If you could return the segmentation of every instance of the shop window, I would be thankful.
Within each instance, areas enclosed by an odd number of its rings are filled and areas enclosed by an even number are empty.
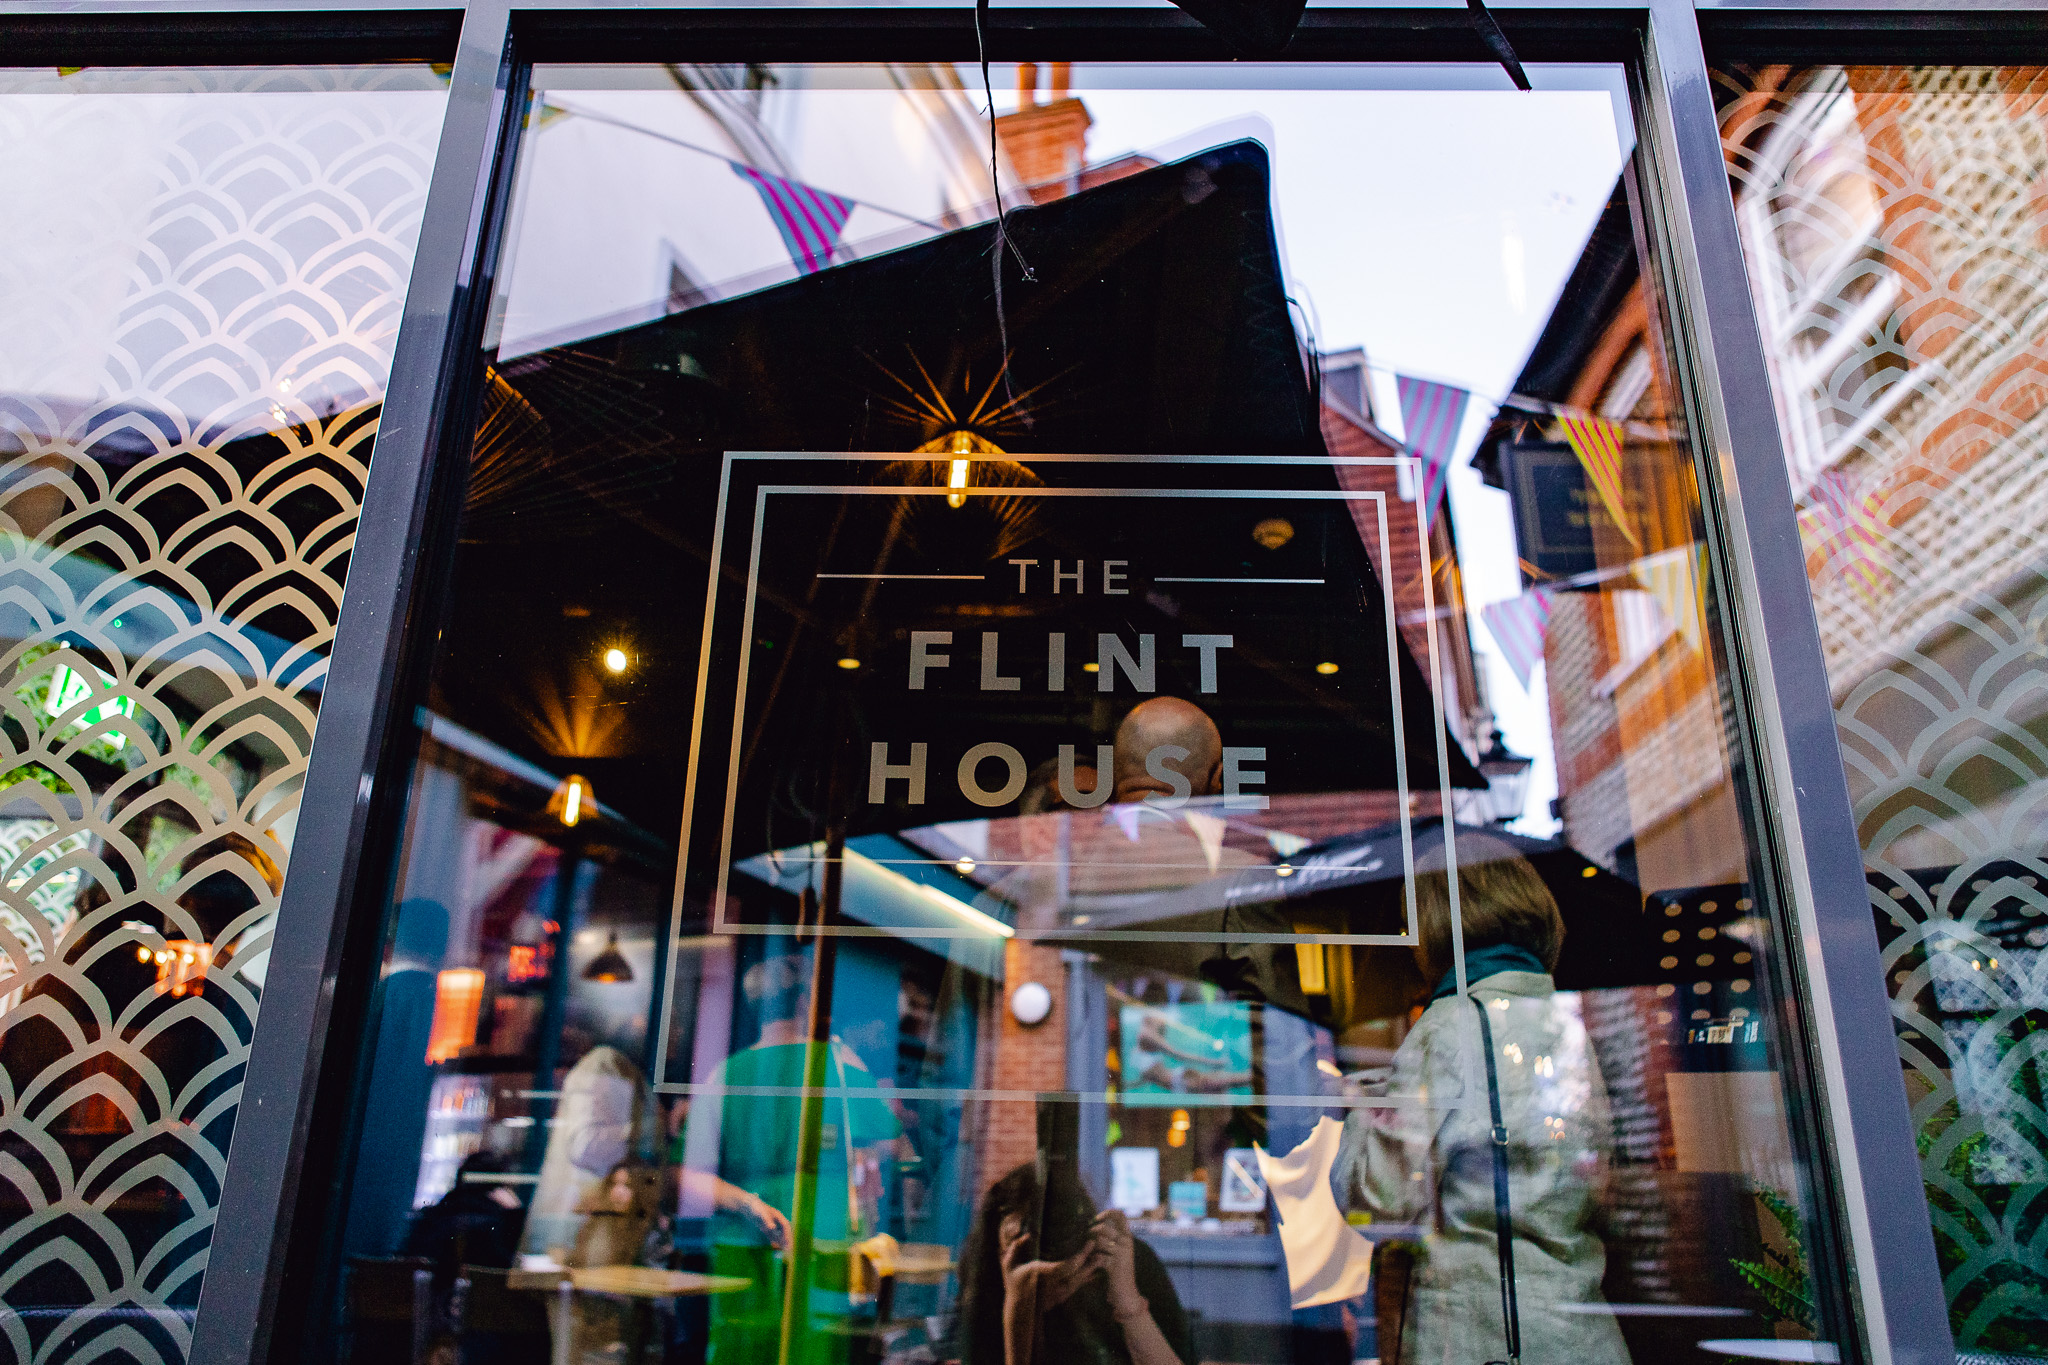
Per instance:
[[[425,65],[374,68],[0,71],[0,293],[0,944],[0,1353],[14,1359],[185,1360],[355,527],[440,121],[444,84]]]
[[[1838,1294],[1809,1216],[1824,1195],[1810,1114],[1792,1084],[1776,912],[1757,886],[1684,401],[1651,260],[1621,70],[1578,67],[1523,95],[1490,68],[1420,91],[1367,67],[1003,67],[992,129],[978,67],[865,65],[536,69],[482,366],[483,400],[437,639],[348,1153],[309,1353],[370,1361],[391,1341],[372,1298],[432,1278],[419,1329],[472,1360],[1261,1362],[1506,1358],[1511,1320],[1530,1360],[1833,1359]],[[1501,1306],[1489,1088],[1504,1102],[1520,1299]]]
[[[2048,849],[2041,802],[2048,789],[2048,715],[2041,704],[2042,621],[2048,612],[2047,369],[2041,317],[2048,304],[2048,74],[2036,67],[1734,67],[1720,74],[1724,137],[1780,414],[1850,793],[1855,807],[1953,1329],[1960,1351],[2029,1358],[2048,1350],[2048,1259],[2036,1230],[2048,1199],[2048,1112],[2042,1100],[2048,993]]]

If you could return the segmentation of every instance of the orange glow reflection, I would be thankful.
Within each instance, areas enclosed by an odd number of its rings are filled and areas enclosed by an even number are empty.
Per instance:
[[[188,994],[197,995],[202,992],[205,975],[212,961],[213,947],[210,943],[185,940],[169,940],[152,955],[156,968],[155,992],[160,995],[168,993],[180,997]]]
[[[452,968],[437,973],[435,1003],[426,1058],[428,1064],[437,1064],[451,1059],[475,1043],[486,974],[475,968]]]

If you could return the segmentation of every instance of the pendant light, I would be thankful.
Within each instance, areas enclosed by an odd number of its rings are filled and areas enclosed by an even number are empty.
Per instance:
[[[635,978],[630,965],[618,948],[618,934],[614,931],[609,936],[605,949],[587,965],[582,974],[583,980],[607,984],[630,983]]]

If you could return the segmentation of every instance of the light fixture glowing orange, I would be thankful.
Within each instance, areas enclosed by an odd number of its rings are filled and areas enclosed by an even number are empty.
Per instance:
[[[436,980],[435,1001],[426,1056],[428,1064],[437,1064],[453,1059],[475,1043],[486,974],[476,968],[453,968],[438,972]]]
[[[950,465],[948,487],[953,490],[963,490],[967,487],[970,462],[967,458],[954,458]],[[967,431],[955,431],[951,441],[951,452],[957,456],[965,456],[973,451],[973,440]],[[966,500],[966,493],[959,491],[949,492],[947,499],[948,505],[954,508],[962,507]]]
[[[597,804],[590,782],[579,774],[570,774],[559,783],[547,806],[547,813],[556,816],[565,827],[575,827],[586,815],[594,812]]]

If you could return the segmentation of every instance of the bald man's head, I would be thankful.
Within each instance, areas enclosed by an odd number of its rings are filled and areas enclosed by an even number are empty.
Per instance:
[[[1138,801],[1152,795],[1171,797],[1181,795],[1169,779],[1154,774],[1162,769],[1177,773],[1188,782],[1190,796],[1206,796],[1220,791],[1222,752],[1221,734],[1206,712],[1192,703],[1173,697],[1158,697],[1136,706],[1124,719],[1115,735],[1114,800],[1119,803]]]

